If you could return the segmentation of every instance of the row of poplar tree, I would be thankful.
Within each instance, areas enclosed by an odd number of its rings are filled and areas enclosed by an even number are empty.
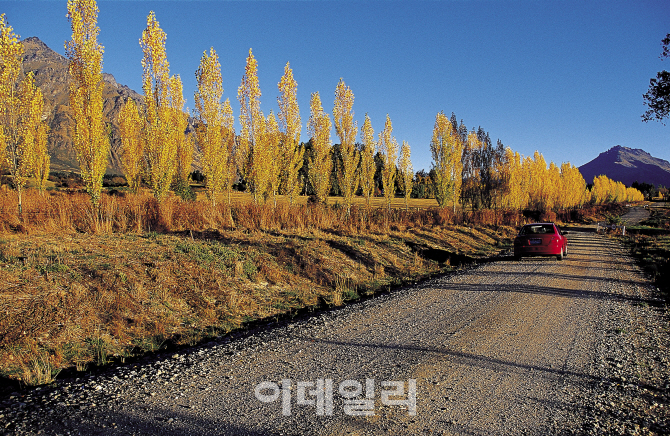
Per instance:
[[[397,144],[389,115],[376,140],[368,114],[360,130],[353,118],[354,94],[341,78],[337,84],[332,119],[323,109],[319,92],[311,94],[308,125],[309,148],[300,142],[301,121],[297,100],[297,85],[288,62],[280,79],[277,116],[272,112],[266,117],[261,110],[256,61],[250,49],[238,94],[241,131],[236,135],[230,101],[221,102],[223,91],[219,59],[213,48],[203,54],[196,75],[198,89],[195,95],[195,134],[188,133],[188,114],[184,112],[183,86],[179,75],[171,75],[165,49],[166,35],[151,11],[141,37],[144,103],[128,100],[118,116],[122,143],[122,165],[130,188],[136,192],[143,180],[148,183],[157,199],[163,200],[171,188],[187,188],[196,146],[199,151],[207,196],[213,203],[223,192],[229,200],[233,182],[242,179],[256,202],[275,200],[280,192],[293,204],[307,184],[318,202],[326,202],[334,180],[348,210],[357,192],[361,192],[368,205],[375,192],[378,177],[388,208],[398,186],[408,200],[414,182],[425,182],[419,173],[414,176],[408,143]],[[463,204],[475,208],[546,209],[578,207],[587,202],[632,201],[642,195],[622,185],[601,180],[589,191],[578,169],[568,163],[558,167],[552,162],[548,168],[541,154],[524,158],[499,142],[495,148],[481,127],[476,133],[439,112],[437,116],[430,145],[434,163],[429,175],[431,191],[441,206]],[[74,120],[73,141],[85,185],[95,205],[99,202],[110,146],[103,112],[102,47],[97,41],[97,3],[93,0],[68,0],[67,7],[73,38],[65,44],[70,76],[70,104]],[[0,49],[0,92],[2,117],[1,148],[19,194],[19,210],[21,206],[21,192],[29,176],[35,177],[40,188],[48,175],[49,158],[46,149],[48,128],[42,119],[43,99],[30,72],[20,80],[23,47],[2,14]],[[333,125],[340,142],[335,160],[330,136]],[[362,143],[355,142],[359,133]]]
[[[118,116],[122,143],[122,166],[131,189],[137,191],[142,180],[148,182],[157,198],[163,199],[174,182],[178,186],[187,186],[196,142],[204,175],[207,196],[213,202],[224,192],[229,201],[233,184],[238,178],[244,181],[255,202],[275,201],[281,192],[292,205],[308,183],[317,201],[326,203],[331,187],[331,172],[336,174],[338,187],[348,210],[357,192],[361,190],[368,203],[374,194],[376,165],[375,154],[378,150],[382,160],[382,184],[388,206],[395,193],[397,174],[401,187],[409,198],[413,174],[409,145],[405,142],[400,146],[392,134],[392,123],[388,115],[383,129],[375,139],[370,119],[367,115],[360,131],[363,143],[357,144],[358,126],[353,117],[354,94],[341,78],[337,85],[332,118],[325,112],[318,92],[312,93],[310,101],[310,116],[307,125],[311,145],[309,155],[305,156],[306,147],[300,142],[301,120],[297,99],[297,85],[288,62],[278,85],[278,112],[265,115],[260,107],[260,90],[257,73],[258,65],[250,49],[245,70],[237,95],[240,106],[240,133],[236,134],[230,100],[222,101],[223,88],[219,59],[213,48],[203,54],[196,75],[198,89],[195,95],[195,134],[184,134],[188,123],[187,114],[183,112],[182,84],[179,76],[170,76],[165,49],[165,35],[152,11],[148,17],[140,42],[143,52],[143,88],[146,103],[142,106],[129,99]],[[337,160],[333,160],[332,126],[340,140]],[[306,161],[307,177],[301,177],[301,170]]]
[[[441,206],[453,205],[454,209],[459,202],[474,209],[485,208],[520,210],[524,209],[545,210],[557,210],[578,208],[587,203],[600,204],[612,202],[631,202],[644,200],[642,193],[636,189],[611,180],[604,175],[595,177],[590,189],[577,167],[567,162],[558,166],[552,161],[548,167],[543,155],[536,151],[532,157],[524,157],[498,141],[494,148],[487,133],[480,128],[469,132],[462,122],[458,126],[454,113],[449,120],[444,113],[439,113],[436,118],[431,144],[434,166],[429,176],[434,182],[435,190],[433,194]]]

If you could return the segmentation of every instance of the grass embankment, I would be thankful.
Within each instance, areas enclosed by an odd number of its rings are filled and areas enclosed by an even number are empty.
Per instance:
[[[61,368],[74,367],[79,370],[159,349],[166,343],[189,344],[245,326],[245,322],[289,315],[299,311],[334,306],[448,270],[472,257],[486,257],[509,248],[517,226],[529,220],[556,221],[556,214],[484,211],[453,214],[447,209],[429,208],[435,200],[414,200],[410,211],[353,207],[350,215],[335,202],[329,207],[303,203],[290,207],[280,200],[277,206],[253,206],[244,194],[237,194],[233,209],[201,201],[185,202],[173,197],[160,204],[148,195],[104,195],[97,213],[85,194],[54,192],[42,196],[31,190],[24,195],[24,219],[18,217],[14,192],[0,192],[0,374],[32,385],[50,382]],[[596,207],[559,215],[558,220],[592,221],[611,208]]]
[[[638,226],[628,227],[627,236],[622,240],[629,245],[633,254],[643,268],[652,278],[657,286],[663,293],[666,301],[670,302],[670,207],[650,207],[651,216]]]
[[[61,368],[74,367],[80,369],[159,349],[166,341],[188,345],[210,336],[217,336],[243,326],[245,322],[294,313],[301,309],[333,306],[447,270],[468,256],[485,257],[509,247],[514,230],[511,226],[474,226],[479,222],[501,222],[504,216],[487,211],[455,217],[447,210],[421,209],[410,212],[354,209],[349,216],[342,208],[313,205],[266,207],[239,204],[230,211],[223,205],[215,207],[203,202],[183,202],[173,197],[160,206],[151,196],[103,197],[99,214],[92,211],[87,195],[58,193],[44,197],[32,192],[24,197],[24,220],[15,215],[12,192],[0,196],[0,373],[28,385],[50,382]]]

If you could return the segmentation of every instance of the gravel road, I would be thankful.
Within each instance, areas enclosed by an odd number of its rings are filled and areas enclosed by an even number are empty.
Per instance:
[[[621,216],[622,221],[628,226],[637,225],[641,222],[649,218],[650,212],[648,208],[640,207],[636,206],[634,207],[630,207],[627,213]]]
[[[552,258],[524,259],[518,262],[503,258],[353,305],[290,323],[266,327],[250,334],[152,358],[76,380],[63,380],[55,387],[16,394],[0,403],[0,430],[10,434],[210,434],[283,435],[526,434],[667,434],[668,428],[668,343],[667,315],[651,286],[622,247],[612,240],[592,233],[571,232],[568,256],[563,262]]]

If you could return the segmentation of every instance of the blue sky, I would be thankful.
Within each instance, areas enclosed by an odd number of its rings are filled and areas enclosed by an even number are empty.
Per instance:
[[[224,98],[230,98],[236,116],[240,113],[236,98],[249,47],[258,61],[262,111],[277,110],[278,83],[286,63],[290,61],[297,83],[303,125],[309,117],[309,94],[319,91],[325,110],[331,113],[336,85],[341,76],[355,94],[354,112],[360,128],[367,111],[377,134],[382,129],[387,112],[392,119],[396,140],[410,143],[415,170],[432,166],[429,145],[436,112],[455,113],[470,129],[482,126],[492,138],[527,156],[539,150],[548,161],[584,164],[615,145],[644,149],[657,157],[670,160],[670,127],[657,122],[643,123],[640,118],[645,109],[642,98],[656,72],[670,68],[670,60],[660,61],[661,40],[670,30],[670,1],[604,1],[569,0],[335,1],[127,1],[99,0],[99,42],[105,46],[104,71],[141,93],[141,50],[138,43],[149,11],[153,10],[167,36],[166,49],[172,72],[182,77],[187,105],[192,108],[196,84],[194,75],[203,52],[214,46],[222,65]],[[60,54],[71,33],[66,16],[66,1],[0,1],[0,10],[21,37],[37,36]],[[309,140],[304,127],[302,141]]]

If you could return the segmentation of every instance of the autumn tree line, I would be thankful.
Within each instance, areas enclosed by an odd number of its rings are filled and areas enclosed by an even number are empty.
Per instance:
[[[576,208],[584,204],[643,200],[641,192],[599,175],[590,190],[576,167],[568,163],[547,165],[540,153],[525,157],[498,142],[494,147],[484,129],[470,131],[452,114],[450,119],[442,112],[437,114],[430,145],[433,161],[430,172],[413,172],[410,145],[396,140],[389,115],[377,137],[367,114],[360,130],[353,116],[354,93],[341,78],[335,89],[332,116],[324,110],[319,92],[311,93],[309,118],[306,123],[309,140],[301,143],[302,122],[297,101],[297,85],[288,62],[278,85],[278,110],[265,114],[261,109],[258,64],[250,48],[238,93],[240,133],[235,131],[233,110],[229,98],[222,102],[223,92],[221,66],[214,48],[204,52],[195,73],[198,88],[195,94],[195,129],[189,129],[189,116],[184,110],[183,86],[179,75],[171,75],[165,49],[166,35],[152,11],[139,41],[143,54],[143,101],[126,100],[118,119],[122,143],[121,164],[130,190],[136,193],[144,182],[159,202],[166,198],[170,190],[188,190],[194,155],[198,154],[207,197],[214,206],[222,197],[230,207],[233,185],[244,186],[256,203],[275,202],[283,194],[292,206],[301,195],[310,194],[315,201],[324,204],[335,190],[348,212],[357,196],[363,196],[368,209],[373,196],[383,195],[387,209],[398,192],[404,196],[406,208],[410,197],[435,198],[441,207],[550,210]],[[97,41],[97,3],[93,0],[68,0],[67,7],[73,38],[65,44],[70,76],[70,105],[73,116],[73,142],[84,183],[94,205],[100,201],[103,177],[109,158],[110,139],[103,113],[102,47]],[[19,212],[21,208],[21,193],[32,176],[42,191],[49,172],[49,157],[46,150],[48,130],[42,116],[44,101],[31,73],[22,73],[23,46],[2,14],[0,18],[1,31],[0,48],[0,152],[19,196]],[[333,144],[330,133],[334,128],[340,144]]]
[[[434,164],[429,176],[434,181],[435,197],[441,207],[461,205],[470,207],[474,210],[482,208],[516,210],[532,209],[541,211],[579,208],[586,204],[596,204],[643,201],[644,197],[639,190],[614,181],[604,175],[596,176],[590,189],[578,169],[568,162],[558,166],[552,161],[548,166],[542,154],[536,151],[532,157],[521,155],[498,141],[494,147],[488,134],[481,128],[469,132],[462,122],[457,124],[455,114],[449,120],[444,113],[438,113],[436,117],[431,144],[431,150]]]

